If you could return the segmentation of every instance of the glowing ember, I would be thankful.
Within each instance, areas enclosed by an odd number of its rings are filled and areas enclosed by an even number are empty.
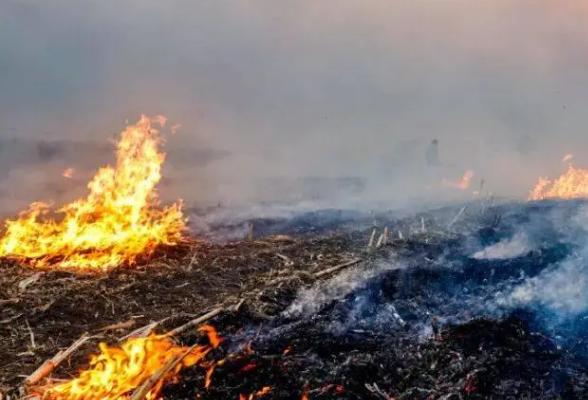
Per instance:
[[[309,388],[307,387],[306,386],[303,390],[301,398],[301,400],[309,400]]]
[[[214,373],[215,367],[216,366],[212,366],[211,368],[210,366],[206,373],[205,380],[205,387],[207,390],[210,386],[212,381],[212,374]]]
[[[72,168],[67,168],[62,174],[63,177],[70,179],[73,177],[74,169]]]
[[[154,125],[164,126],[165,117],[150,118],[143,116],[136,124],[127,126],[117,144],[116,167],[108,166],[100,169],[88,185],[89,193],[87,197],[69,204],[57,211],[64,215],[60,221],[39,218],[48,212],[48,205],[39,202],[31,204],[29,210],[21,213],[19,219],[6,221],[6,233],[0,240],[0,256],[26,261],[38,267],[50,266],[91,270],[105,270],[125,262],[132,263],[139,255],[151,252],[160,244],[174,245],[179,241],[185,225],[180,202],[163,209],[157,209],[157,194],[154,189],[161,177],[161,168],[166,155],[157,149],[162,140]]]
[[[579,168],[569,165],[567,171],[553,181],[547,178],[542,177],[528,196],[528,200],[537,200],[553,198],[567,199],[588,198],[588,170]]]
[[[450,181],[444,178],[442,181],[442,184],[447,187],[455,188],[457,189],[464,190],[468,189],[474,176],[474,171],[470,170],[466,170],[461,180],[457,181]]]
[[[265,387],[264,387],[260,390],[247,396],[241,394],[239,397],[240,400],[252,400],[258,397],[264,396],[270,393],[271,393],[271,387],[267,386]]]
[[[129,398],[133,391],[142,385],[170,362],[184,356],[179,363],[155,382],[145,398],[149,400],[157,399],[160,391],[165,383],[177,381],[180,371],[184,368],[200,364],[211,349],[215,347],[215,340],[211,335],[211,330],[199,330],[208,333],[211,346],[197,346],[190,348],[175,345],[169,337],[164,335],[153,335],[146,338],[131,338],[120,347],[109,347],[105,344],[100,344],[100,354],[93,356],[91,360],[89,369],[81,372],[78,377],[66,382],[54,385],[44,390],[43,397],[52,400],[125,400]]]
[[[243,373],[251,371],[257,368],[257,366],[255,363],[251,362],[242,368],[239,372],[239,373]]]

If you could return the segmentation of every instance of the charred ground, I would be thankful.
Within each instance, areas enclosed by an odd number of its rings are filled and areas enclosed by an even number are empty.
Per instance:
[[[587,350],[583,337],[588,327],[582,314],[556,326],[549,323],[545,313],[536,309],[492,306],[496,294],[537,274],[577,252],[579,243],[568,239],[581,233],[559,223],[574,217],[582,203],[509,204],[490,208],[472,204],[456,222],[451,223],[461,208],[440,209],[401,219],[392,214],[376,216],[377,224],[390,227],[391,241],[370,254],[365,251],[374,218],[336,211],[306,214],[292,219],[269,219],[254,221],[256,238],[235,243],[215,245],[191,241],[173,248],[166,248],[132,268],[120,268],[105,275],[80,275],[57,271],[38,272],[6,261],[2,267],[0,298],[0,385],[11,393],[37,366],[86,332],[103,336],[101,340],[111,342],[142,325],[168,317],[160,330],[171,329],[221,304],[231,304],[246,299],[238,313],[225,312],[211,322],[226,339],[212,357],[218,360],[249,344],[253,353],[215,369],[210,390],[204,390],[204,370],[187,370],[180,383],[168,386],[163,397],[173,399],[232,399],[271,386],[267,399],[299,399],[306,393],[309,398],[342,399],[582,399],[588,396]],[[499,259],[475,258],[471,255],[533,224],[527,232],[537,246],[514,257]],[[53,374],[64,379],[79,370],[96,347],[94,340]],[[359,256],[365,261],[337,275],[316,279],[312,274]],[[180,338],[185,345],[201,340],[193,331]],[[209,232],[226,232],[237,227],[220,224]]]

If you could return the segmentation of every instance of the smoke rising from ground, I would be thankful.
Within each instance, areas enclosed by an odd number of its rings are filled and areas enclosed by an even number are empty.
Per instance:
[[[563,261],[555,264],[538,275],[529,278],[497,297],[499,305],[509,307],[528,307],[533,308],[542,307],[548,310],[560,320],[572,317],[588,312],[588,248],[586,224],[588,213],[586,206],[581,206],[577,212],[567,218],[563,218],[561,213],[552,215],[553,221],[561,226],[567,242],[573,244],[577,250],[569,257]],[[575,230],[568,232],[570,228]],[[535,230],[541,227],[534,227]]]
[[[519,286],[515,287],[510,295],[510,300],[514,305],[533,306],[544,306],[560,316],[573,316],[588,311],[588,270],[585,259],[578,259],[576,260],[568,260],[560,264],[536,277],[531,278]]]
[[[35,182],[55,181],[69,194],[71,183],[60,178],[63,161],[83,153],[85,174],[113,159],[96,149],[123,128],[125,119],[134,120],[142,113],[167,115],[172,123],[182,123],[182,130],[168,142],[169,160],[177,160],[164,171],[171,182],[161,193],[163,198],[185,197],[189,204],[225,202],[298,201],[298,197],[326,197],[332,205],[361,204],[399,206],[415,203],[415,199],[447,199],[470,196],[472,192],[440,187],[441,179],[459,180],[467,168],[475,171],[472,191],[484,176],[487,189],[502,195],[524,196],[540,175],[558,173],[562,155],[586,147],[588,116],[584,111],[588,86],[584,69],[588,56],[586,17],[588,9],[582,2],[545,0],[442,0],[389,1],[383,0],[276,1],[119,1],[116,5],[96,0],[80,3],[61,0],[7,0],[0,4],[0,167],[5,172],[0,181],[1,192],[12,192],[15,203],[58,196]],[[4,154],[13,153],[12,137],[25,142],[29,150],[41,141],[82,144],[79,150],[69,150],[49,161],[26,149],[19,162]],[[442,171],[432,172],[425,167],[425,148],[433,137],[439,139]],[[315,187],[304,178],[357,178],[363,185],[358,195],[343,182]],[[588,156],[576,153],[575,164],[588,166]],[[46,169],[52,162],[60,165]]]
[[[476,259],[485,259],[489,260],[498,259],[508,259],[521,256],[530,251],[532,248],[529,243],[527,236],[523,233],[518,233],[513,238],[501,240],[501,241],[475,253],[472,257]]]
[[[367,269],[352,269],[338,274],[335,278],[325,281],[320,281],[308,289],[304,289],[299,292],[296,299],[285,312],[285,315],[299,317],[309,316],[318,311],[327,304],[335,300],[340,299],[352,292],[365,286],[370,279],[386,271],[397,268],[402,268],[401,263],[391,262],[381,262]]]
[[[492,229],[488,229],[488,223],[494,220],[476,211],[465,216],[458,230],[460,237],[448,235],[444,239],[433,235],[427,238],[418,233],[411,245],[396,244],[386,261],[384,248],[379,253],[383,258],[372,265],[368,263],[345,271],[330,279],[298,292],[296,299],[285,313],[286,317],[307,318],[317,314],[336,314],[328,326],[334,334],[351,330],[388,331],[393,328],[413,329],[420,335],[432,335],[431,323],[435,320],[440,324],[463,323],[475,318],[502,318],[519,313],[533,316],[534,322],[556,332],[578,333],[588,311],[587,226],[588,211],[585,201],[555,201],[539,203],[508,203],[496,207],[490,212],[502,215],[501,221]],[[428,245],[418,245],[419,240],[433,242]],[[441,211],[453,215],[458,206],[452,210]],[[431,220],[443,215],[429,214]],[[366,242],[370,231],[366,229]],[[440,239],[439,247],[434,243]]]

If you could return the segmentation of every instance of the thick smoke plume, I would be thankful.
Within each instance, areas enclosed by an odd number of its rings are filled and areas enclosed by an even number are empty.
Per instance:
[[[108,137],[141,114],[163,114],[183,128],[168,142],[169,164],[164,171],[168,181],[161,196],[170,200],[183,196],[190,205],[217,204],[259,204],[260,200],[295,203],[316,197],[333,206],[400,207],[426,200],[446,200],[471,197],[484,177],[486,189],[500,195],[525,196],[539,176],[558,172],[562,155],[586,147],[586,80],[582,78],[588,54],[586,23],[588,9],[582,2],[542,0],[417,0],[408,2],[335,0],[308,3],[293,0],[248,2],[127,0],[113,7],[103,1],[94,0],[78,3],[62,0],[33,1],[9,0],[0,3],[0,171],[0,189],[5,210],[36,199],[53,199],[83,187],[84,178],[109,159]],[[432,171],[426,167],[426,148],[434,137],[439,140],[440,170]],[[441,186],[442,180],[458,181],[468,168],[475,172],[471,188],[465,191]],[[64,168],[76,167],[78,182],[61,178]],[[576,165],[588,163],[584,154],[575,154]],[[35,149],[44,142],[46,151],[39,155]]]

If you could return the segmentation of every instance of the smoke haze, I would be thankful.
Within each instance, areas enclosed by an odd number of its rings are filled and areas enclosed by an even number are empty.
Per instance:
[[[583,2],[554,0],[421,0],[231,1],[202,0],[197,2],[140,0],[74,2],[63,0],[6,0],[0,3],[0,185],[4,209],[37,199],[55,199],[83,192],[84,183],[101,164],[112,161],[112,134],[121,131],[126,119],[133,121],[141,114],[164,114],[183,127],[178,134],[168,137],[165,176],[170,179],[160,192],[165,199],[184,198],[191,204],[283,200],[326,193],[333,205],[384,200],[389,207],[405,205],[417,198],[436,199],[470,195],[484,177],[488,189],[505,196],[524,196],[540,176],[560,172],[562,155],[586,147],[588,79],[584,68],[588,59],[587,7]],[[437,185],[442,179],[459,180],[467,168],[476,171],[471,190],[466,193]],[[426,146],[437,137],[443,171],[433,174],[425,166]],[[42,141],[51,143],[59,149],[43,158],[37,148]],[[349,181],[307,182],[308,177],[331,179],[357,178],[349,194]],[[574,164],[588,167],[588,156],[575,152]],[[76,168],[75,180],[67,180],[60,175],[68,167]]]

